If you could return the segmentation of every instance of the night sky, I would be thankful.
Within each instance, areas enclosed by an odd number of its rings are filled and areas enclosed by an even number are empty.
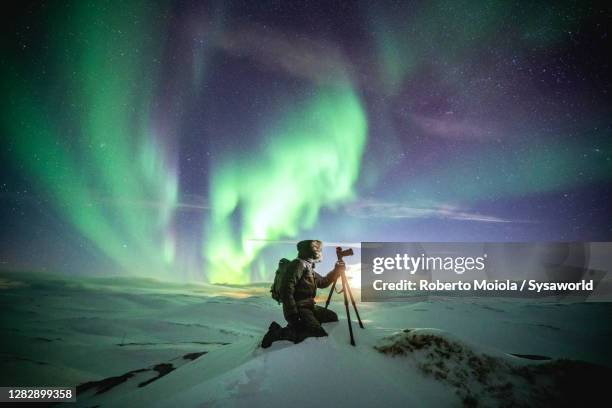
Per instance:
[[[16,9],[3,12],[1,81],[3,99],[0,124],[0,269],[98,275],[141,275],[167,279],[238,283],[271,279],[279,255],[294,256],[294,247],[284,243],[314,237],[329,242],[390,241],[612,241],[612,142],[611,9],[587,2],[449,1],[406,2],[176,1],[78,1],[20,2]]]

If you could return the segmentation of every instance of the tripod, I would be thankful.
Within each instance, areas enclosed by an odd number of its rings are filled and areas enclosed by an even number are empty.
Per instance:
[[[364,326],[361,320],[353,297],[352,292],[347,280],[344,270],[340,275],[342,289],[336,293],[343,293],[350,337],[350,345],[356,346],[354,338],[348,302],[347,291],[349,296],[360,326],[363,330]],[[353,250],[350,248],[343,251],[341,247],[336,247],[336,254],[339,262],[343,261],[343,257],[353,255]],[[335,279],[333,283],[325,305],[326,310],[327,309],[336,286],[338,278]]]

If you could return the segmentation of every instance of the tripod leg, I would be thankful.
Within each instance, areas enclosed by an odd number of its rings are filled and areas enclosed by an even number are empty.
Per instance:
[[[349,329],[350,339],[350,345],[355,346],[354,336],[353,334],[352,325],[349,308],[348,301],[347,291],[345,290],[348,286],[348,285],[345,274],[343,272],[341,276],[342,277],[343,293],[344,297],[344,301]]]
[[[326,299],[325,309],[327,309],[329,304],[331,300],[332,295],[335,289],[337,281],[337,277],[336,280],[334,280],[333,284],[329,293],[327,300]]]
[[[354,300],[350,286],[349,287],[348,282],[346,288],[348,290],[351,302],[358,320],[359,324],[362,329],[364,328],[364,326],[362,322]]]

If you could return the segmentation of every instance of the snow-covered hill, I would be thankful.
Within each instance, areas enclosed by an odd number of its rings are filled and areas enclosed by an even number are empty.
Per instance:
[[[612,360],[608,345],[611,333],[609,303],[561,303],[541,300],[437,298],[417,303],[358,303],[366,330],[354,325],[357,347],[350,347],[344,311],[338,296],[332,305],[342,320],[327,325],[328,338],[311,338],[298,345],[279,341],[266,351],[257,346],[270,321],[282,321],[280,307],[268,297],[268,285],[230,286],[172,284],[145,279],[66,279],[35,275],[1,274],[0,281],[2,385],[80,385],[76,407],[139,406],[143,407],[262,406],[343,406],[360,407],[385,406],[472,406],[547,405],[584,396],[583,402],[603,389],[602,381],[609,381]]]

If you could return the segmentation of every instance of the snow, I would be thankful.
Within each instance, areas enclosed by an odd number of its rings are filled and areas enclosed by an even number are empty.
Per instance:
[[[281,308],[269,296],[269,284],[238,286],[170,283],[138,278],[64,278],[33,274],[3,273],[0,277],[1,336],[2,385],[28,386],[75,385],[138,372],[104,393],[96,394],[94,388],[79,394],[76,406],[184,407],[331,406],[465,406],[467,396],[492,406],[500,403],[462,362],[472,355],[496,364],[487,385],[501,386],[510,381],[525,392],[511,394],[519,402],[529,397],[529,389],[518,367],[538,367],[552,360],[529,360],[509,355],[516,354],[571,359],[612,367],[609,344],[611,303],[574,303],[544,300],[453,298],[434,298],[413,303],[357,303],[366,329],[353,325],[357,346],[350,346],[343,305],[337,295],[330,307],[338,313],[341,321],[324,325],[330,337],[308,339],[297,346],[285,341],[275,343],[268,349],[261,349],[258,344],[272,319],[282,323]],[[414,343],[416,336],[423,336],[457,346],[456,353],[442,361],[435,340],[421,349],[394,355],[380,351],[385,345]],[[154,366],[171,363],[173,370],[146,385],[137,386],[159,375]],[[464,371],[468,373],[469,392],[456,384]],[[191,361],[185,355],[206,352]],[[448,378],[435,373],[442,365]]]

